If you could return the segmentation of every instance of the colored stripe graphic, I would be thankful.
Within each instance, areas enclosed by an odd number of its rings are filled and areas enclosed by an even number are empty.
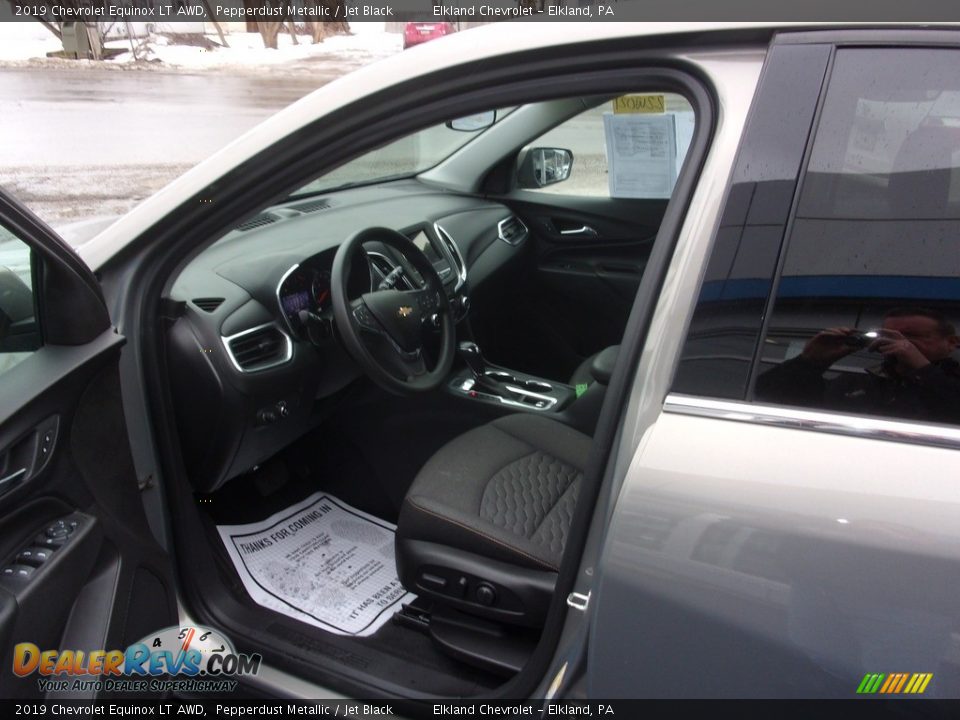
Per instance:
[[[909,677],[911,677],[906,673],[901,674],[900,679],[896,685],[896,687],[891,689],[891,692],[896,693],[900,693],[903,688],[904,684],[907,683]],[[916,677],[916,674],[913,676]],[[912,683],[912,677],[911,679]]]
[[[881,694],[885,694],[889,691],[891,687],[895,685],[897,680],[899,679],[899,674],[894,673],[889,675],[886,680],[883,684],[879,691]]]
[[[863,679],[857,691],[860,694],[871,694],[876,692],[880,685],[881,681],[885,678],[885,674],[869,673],[863,677]]]
[[[933,677],[933,673],[866,673],[856,690],[857,694],[921,694],[925,692]]]

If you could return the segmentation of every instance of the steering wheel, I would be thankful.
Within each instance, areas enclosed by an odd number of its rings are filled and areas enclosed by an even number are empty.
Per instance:
[[[391,229],[379,227],[360,230],[341,245],[334,258],[331,274],[331,298],[336,326],[346,350],[361,366],[372,380],[385,389],[398,394],[433,390],[444,381],[451,369],[455,350],[455,332],[451,309],[440,278],[429,259],[405,236]],[[425,287],[417,290],[373,289],[355,300],[348,297],[347,286],[352,264],[362,257],[366,263],[362,245],[375,241],[392,248],[402,254],[425,281]],[[429,326],[435,327],[439,320],[440,348],[433,369],[428,369],[424,355],[424,335]]]

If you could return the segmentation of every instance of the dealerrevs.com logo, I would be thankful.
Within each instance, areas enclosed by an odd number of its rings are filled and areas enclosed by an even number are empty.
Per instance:
[[[13,672],[22,679],[37,674],[40,692],[61,692],[83,690],[123,692],[230,692],[235,689],[238,677],[258,674],[262,658],[259,654],[238,654],[229,640],[221,632],[198,626],[173,626],[147,636],[123,650],[40,649],[37,645],[27,642],[14,645]]]

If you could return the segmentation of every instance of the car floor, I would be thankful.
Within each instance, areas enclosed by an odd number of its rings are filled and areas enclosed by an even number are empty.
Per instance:
[[[421,465],[445,442],[490,418],[445,397],[398,398],[373,390],[253,472],[231,480],[202,503],[205,534],[213,550],[222,581],[259,627],[269,627],[270,635],[302,647],[316,647],[321,654],[334,656],[409,692],[456,696],[484,693],[502,683],[503,679],[458,662],[437,650],[427,633],[390,621],[369,637],[338,636],[259,606],[248,596],[217,532],[217,525],[250,523],[262,520],[321,490],[358,509],[395,524],[403,497]]]

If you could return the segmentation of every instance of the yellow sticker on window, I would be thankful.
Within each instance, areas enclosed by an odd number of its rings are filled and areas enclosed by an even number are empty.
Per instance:
[[[665,113],[665,95],[626,95],[618,97],[613,100],[613,107],[614,113],[619,114],[631,113],[636,114],[641,114]]]

